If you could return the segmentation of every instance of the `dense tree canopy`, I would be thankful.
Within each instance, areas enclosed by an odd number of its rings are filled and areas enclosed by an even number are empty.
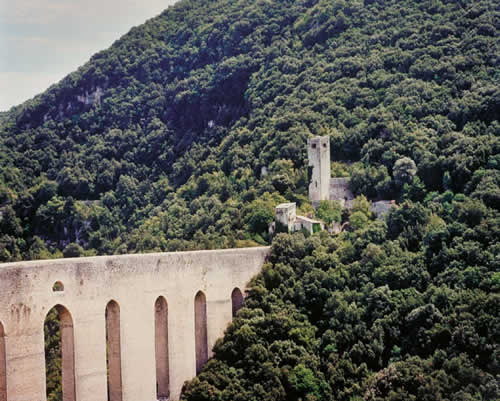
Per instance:
[[[269,262],[252,284],[246,305],[215,347],[215,356],[198,377],[185,386],[185,400],[499,400],[500,182],[500,8],[495,0],[183,0],[130,32],[46,92],[0,116],[0,261],[100,254],[234,247],[269,243],[268,227],[276,204],[293,200],[303,214],[314,213],[307,199],[306,141],[312,135],[330,135],[333,175],[350,177],[351,189],[358,198],[352,211],[341,210],[336,203],[323,203],[315,215],[329,222],[349,223],[341,235],[277,235]],[[400,205],[383,222],[373,218],[367,199],[396,199]],[[57,379],[57,329],[49,327],[48,369]],[[60,390],[53,380],[48,384],[55,398]]]
[[[353,192],[372,198],[394,198],[421,202],[429,192],[463,193],[490,208],[499,208],[499,169],[499,10],[495,0],[457,1],[436,0],[408,1],[282,0],[276,1],[182,0],[159,16],[134,29],[43,94],[0,115],[0,197],[2,216],[0,239],[0,259],[5,261],[61,255],[69,243],[79,244],[87,254],[99,254],[239,246],[268,241],[265,228],[270,219],[269,208],[255,210],[248,206],[268,192],[267,199],[287,199],[307,210],[306,138],[312,134],[330,135],[335,173],[352,176]]]
[[[411,204],[404,204],[404,210],[393,214],[389,223],[373,221],[361,229],[334,237],[321,233],[306,239],[302,234],[280,234],[274,239],[269,262],[251,284],[248,298],[222,339],[215,344],[215,357],[208,362],[201,374],[184,386],[183,399],[190,401],[253,400],[450,400],[498,400],[500,396],[500,310],[498,250],[499,216],[497,212],[481,218],[480,223],[426,217],[426,211]],[[408,218],[405,230],[423,232],[415,251],[408,249],[408,242],[403,235],[391,240],[396,220],[421,213],[427,219],[420,228],[421,220]]]

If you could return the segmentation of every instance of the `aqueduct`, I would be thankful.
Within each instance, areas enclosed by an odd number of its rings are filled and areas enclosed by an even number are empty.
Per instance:
[[[211,350],[217,338],[221,337],[232,317],[242,303],[245,285],[261,268],[269,251],[267,247],[255,248],[152,254],[95,257],[0,264],[0,401],[46,401],[44,338],[44,322],[49,311],[55,307],[61,322],[62,375],[63,401],[150,401],[162,399],[178,400],[184,381],[192,378],[211,355]]]

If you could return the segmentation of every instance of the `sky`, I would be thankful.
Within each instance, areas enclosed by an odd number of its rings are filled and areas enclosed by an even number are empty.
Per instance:
[[[176,0],[0,0],[0,111],[4,111],[27,100],[40,93],[88,61],[93,54],[108,47],[116,40],[132,28],[159,14]]]

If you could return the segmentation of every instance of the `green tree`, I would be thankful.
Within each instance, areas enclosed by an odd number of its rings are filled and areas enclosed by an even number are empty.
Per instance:
[[[332,201],[324,200],[320,201],[319,205],[315,213],[316,217],[323,221],[328,225],[330,225],[334,222],[341,222],[342,212],[342,207],[338,201]]]
[[[413,180],[413,179],[417,172],[417,168],[415,162],[411,159],[407,157],[404,157],[397,160],[394,165],[393,170],[394,179],[397,186],[401,188],[405,184],[410,184]]]
[[[63,256],[66,258],[78,257],[82,256],[84,251],[82,247],[79,245],[75,243],[70,243],[64,248],[63,252]]]
[[[369,219],[366,214],[360,211],[356,211],[351,214],[349,218],[349,224],[351,229],[358,230],[364,227],[365,227],[369,220]]]

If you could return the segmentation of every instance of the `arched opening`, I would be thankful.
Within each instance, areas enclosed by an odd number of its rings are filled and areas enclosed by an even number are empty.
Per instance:
[[[62,282],[60,281],[56,281],[53,286],[52,288],[53,292],[63,292],[64,290],[64,286]]]
[[[6,359],[6,352],[5,335],[5,331],[3,326],[0,321],[0,401],[7,401],[7,382]]]
[[[234,318],[239,309],[243,306],[243,296],[239,288],[234,288],[231,295],[232,305],[232,317]]]
[[[157,399],[160,400],[166,400],[169,396],[169,367],[168,344],[168,305],[165,298],[160,296],[155,303],[155,345],[156,367]]]
[[[106,349],[107,353],[106,357],[107,365],[107,377],[108,401],[122,401],[122,388],[121,365],[120,323],[120,308],[116,301],[111,301],[107,304],[105,313],[106,323]]]
[[[196,360],[196,375],[200,372],[203,366],[208,361],[208,349],[207,326],[207,315],[206,298],[203,292],[199,291],[195,297],[195,338]]]
[[[74,338],[73,321],[70,313],[63,305],[56,305],[47,314],[44,324],[45,354],[46,382],[46,392],[48,401],[56,400],[69,401],[76,401],[75,374]]]

